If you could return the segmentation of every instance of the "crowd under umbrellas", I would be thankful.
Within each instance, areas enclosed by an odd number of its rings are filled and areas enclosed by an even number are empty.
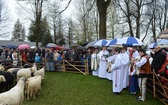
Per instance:
[[[132,37],[126,37],[122,38],[118,38],[111,40],[102,39],[97,41],[95,41],[88,43],[85,47],[81,46],[77,46],[71,49],[67,49],[63,46],[59,46],[55,44],[51,43],[47,44],[45,48],[41,49],[34,46],[30,46],[25,44],[23,44],[17,47],[15,46],[9,46],[12,50],[12,47],[18,51],[22,51],[22,60],[29,61],[23,57],[28,55],[27,54],[31,56],[33,50],[33,61],[31,62],[35,62],[38,63],[46,59],[46,64],[42,65],[45,66],[47,71],[55,71],[54,65],[59,61],[64,59],[67,60],[73,61],[74,60],[89,60],[88,64],[92,73],[93,76],[97,76],[100,78],[104,78],[108,79],[113,82],[112,83],[112,92],[116,95],[122,94],[122,90],[128,87],[129,85],[129,91],[131,95],[133,95],[137,94],[138,90],[138,79],[135,75],[139,74],[138,73],[138,68],[136,67],[140,62],[141,58],[143,58],[143,56],[140,57],[141,54],[146,54],[145,50],[140,49],[138,53],[138,51],[137,47],[143,47],[145,46],[143,42],[140,39]],[[145,101],[146,91],[146,86],[139,86],[141,95],[137,98],[140,101]],[[148,49],[154,49],[157,45],[161,45],[168,44],[168,41],[164,40],[161,40],[156,43],[150,45]],[[134,70],[130,70],[131,64],[138,64],[135,66],[133,66]],[[12,51],[12,52],[7,53],[14,53],[14,54],[19,52]],[[42,59],[39,62],[36,58],[37,55],[37,58]],[[16,62],[13,62],[12,66],[14,66]],[[140,76],[140,78],[141,82],[145,80],[145,79],[142,80]],[[107,51],[106,47],[111,49]],[[10,54],[13,58],[15,55]],[[75,49],[80,50],[76,52]],[[24,51],[29,50],[28,53]],[[82,50],[84,50],[84,52],[79,52]],[[18,58],[19,60],[19,57],[15,57]],[[101,50],[98,49],[101,48]],[[16,61],[18,60],[13,60]],[[131,79],[131,84],[130,82]]]
[[[122,38],[118,38],[111,40],[102,39],[95,42],[93,46],[100,47],[103,49],[99,52],[95,50],[91,57],[91,65],[92,75],[97,76],[101,78],[106,78],[112,81],[112,92],[117,95],[123,92],[121,91],[129,86],[129,93],[133,95],[137,94],[138,90],[138,86],[140,90],[140,94],[137,98],[137,100],[141,101],[145,101],[146,99],[146,85],[147,75],[150,75],[150,64],[149,60],[150,56],[149,52],[147,56],[147,49],[143,49],[141,48],[143,47],[145,48],[145,45],[140,39],[132,37],[126,37]],[[153,45],[153,46],[151,45],[149,49],[153,49],[153,47],[156,47],[157,44],[163,44],[161,40],[159,43]],[[112,47],[111,53],[106,50],[106,47]],[[145,74],[142,74],[142,72],[141,68],[145,69]],[[147,66],[145,68],[144,65],[146,65]],[[136,48],[139,47],[139,49]],[[137,85],[140,84],[139,86]]]

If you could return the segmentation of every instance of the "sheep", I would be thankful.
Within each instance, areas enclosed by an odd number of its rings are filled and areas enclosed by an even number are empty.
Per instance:
[[[33,72],[37,71],[37,67],[36,63],[34,63],[32,69],[31,67],[32,71]]]
[[[17,73],[17,80],[18,82],[19,78],[23,76],[24,77],[27,79],[27,78],[31,77],[31,68],[22,68],[24,69],[20,69]]]
[[[31,98],[32,96],[35,101],[36,97],[35,97],[37,93],[39,96],[40,89],[41,91],[41,86],[42,76],[40,75],[36,76],[35,78],[31,79],[26,82],[27,84],[27,98],[29,101],[30,96]]]
[[[17,76],[17,72],[21,69],[19,68],[11,68],[6,71],[9,72],[13,74],[15,78],[16,81]]]
[[[44,67],[39,70],[35,72],[34,71],[34,76],[39,75],[43,76],[42,77],[42,79],[44,79],[45,73]]]
[[[27,90],[28,84],[29,81],[36,78],[38,76],[33,76],[35,77],[31,77],[27,79],[25,86],[25,94],[27,94]]]
[[[12,73],[17,69],[21,69],[19,68],[10,68],[6,71]]]
[[[2,82],[6,82],[6,80],[4,76],[2,75],[0,75],[0,84]]]
[[[4,103],[0,103],[0,105],[8,105],[10,104]]]
[[[0,71],[4,71],[5,69],[3,65],[1,63],[0,65]]]
[[[32,72],[31,76],[33,76],[33,73],[37,71],[37,66],[35,62],[33,65],[33,67],[31,67],[31,72]]]
[[[0,84],[1,90],[7,90],[11,88],[12,86],[13,88],[14,82],[14,75],[12,73],[8,72],[0,72],[0,75],[3,75],[5,78],[6,82],[1,82]]]
[[[21,78],[20,78],[17,84],[12,88],[10,90],[0,94],[0,104],[4,104],[3,103],[10,105],[21,105],[24,99],[24,94],[23,90],[24,92],[25,78],[23,77]]]

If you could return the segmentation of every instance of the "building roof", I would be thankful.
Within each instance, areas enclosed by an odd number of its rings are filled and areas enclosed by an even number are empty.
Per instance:
[[[8,45],[14,45],[18,46],[22,44],[28,44],[30,46],[36,46],[36,42],[32,42],[20,41],[16,41],[4,40],[0,40],[0,46],[4,46],[4,47]],[[39,42],[39,46],[41,46],[41,42]]]

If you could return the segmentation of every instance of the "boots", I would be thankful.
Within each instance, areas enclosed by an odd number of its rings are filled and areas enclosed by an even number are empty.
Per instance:
[[[146,82],[147,78],[142,78],[141,81],[141,87],[140,88],[141,92],[140,90],[141,96],[138,97],[138,100],[141,101],[145,101],[146,97]]]

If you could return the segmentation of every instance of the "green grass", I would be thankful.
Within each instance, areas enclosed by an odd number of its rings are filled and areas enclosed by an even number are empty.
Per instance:
[[[154,98],[153,98],[152,94],[148,92],[147,95],[147,99],[145,102],[141,102],[136,100],[136,96],[129,95],[128,90],[124,90],[120,95],[113,95],[112,92],[112,82],[106,79],[100,79],[100,78],[89,75],[76,74],[72,73],[51,72],[50,72],[46,72],[46,75],[44,80],[42,84],[42,89],[39,96],[36,97],[36,100],[30,99],[32,100],[27,101],[26,97],[24,100],[23,105],[162,105],[162,104],[158,99]]]

